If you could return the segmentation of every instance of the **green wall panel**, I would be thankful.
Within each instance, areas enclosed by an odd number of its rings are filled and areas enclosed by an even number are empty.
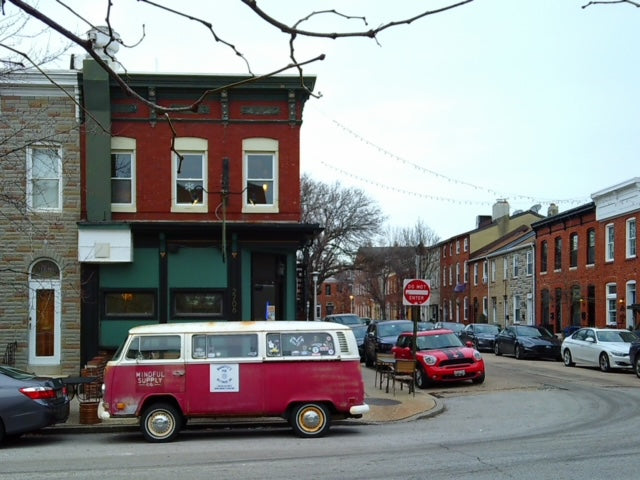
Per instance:
[[[153,324],[157,324],[159,322],[152,320],[104,320],[101,322],[100,335],[100,344],[101,348],[116,348],[120,346],[127,337],[129,329],[136,326]]]
[[[157,249],[153,248],[134,248],[134,262],[102,265],[100,271],[100,284],[101,288],[158,288],[159,280],[159,253]]]
[[[170,253],[168,260],[169,288],[227,288],[227,264],[222,261],[222,257],[219,249],[215,248],[190,248],[182,247],[175,253]]]

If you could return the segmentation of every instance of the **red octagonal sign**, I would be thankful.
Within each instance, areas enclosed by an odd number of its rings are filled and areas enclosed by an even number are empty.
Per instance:
[[[421,279],[412,279],[410,280],[404,280],[403,289],[403,305],[408,305],[419,306],[427,304],[429,300],[431,291],[429,282]]]

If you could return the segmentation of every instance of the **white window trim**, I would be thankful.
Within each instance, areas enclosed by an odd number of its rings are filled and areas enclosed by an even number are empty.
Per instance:
[[[279,144],[277,140],[266,138],[248,138],[243,140],[242,145],[243,152],[242,173],[243,182],[242,209],[242,213],[279,213]],[[247,185],[248,168],[247,163],[247,154],[273,154],[273,204],[268,204],[258,205],[247,202],[247,197],[244,191]]]
[[[512,259],[512,278],[518,278],[519,274],[519,259],[517,254],[514,254],[513,258]]]
[[[610,262],[614,261],[615,257],[615,231],[614,224],[607,224],[605,227],[605,261]],[[610,232],[613,232],[613,245],[610,244],[609,240],[609,236]]]
[[[172,170],[171,201],[171,212],[176,213],[206,213],[208,210],[208,180],[207,176],[208,170],[208,141],[205,139],[188,137],[175,138],[174,145],[175,150],[181,154],[198,154],[202,155],[203,161],[203,202],[197,205],[177,204],[177,171],[179,160],[178,156],[172,152],[171,166]]]
[[[617,283],[609,283],[605,285],[606,300],[605,304],[606,312],[605,317],[607,325],[616,325],[618,322],[610,322],[610,315],[613,311],[617,318],[617,311],[618,305],[617,298],[618,300],[617,287]],[[610,307],[611,302],[613,302],[614,307],[612,310]],[[613,292],[611,291],[613,286]]]
[[[625,247],[626,253],[626,259],[636,258],[637,255],[637,222],[635,218],[629,218],[626,222],[626,233],[625,237],[626,249]],[[636,229],[635,238],[633,238],[633,244],[636,249],[636,252],[632,253],[630,252],[632,244],[630,236],[630,227],[631,223],[635,223]]]
[[[111,212],[136,212],[136,140],[132,138],[122,137],[112,137],[111,142],[111,153],[131,153],[131,203],[111,203]]]
[[[62,192],[63,188],[62,173],[62,150],[60,146],[42,145],[34,145],[27,148],[27,164],[26,169],[27,173],[26,192],[27,207],[29,211],[46,212],[61,212],[63,209],[63,196]],[[58,207],[52,208],[37,208],[33,207],[33,189],[32,185],[33,157],[33,150],[48,149],[57,150],[58,162],[58,180],[59,184],[58,193]]]

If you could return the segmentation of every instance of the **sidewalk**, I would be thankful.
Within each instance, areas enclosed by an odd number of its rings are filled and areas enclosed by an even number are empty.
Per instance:
[[[443,408],[442,401],[417,388],[415,395],[409,393],[405,385],[403,390],[396,389],[395,397],[392,391],[386,393],[384,387],[381,391],[375,384],[375,371],[362,365],[362,369],[365,388],[365,401],[370,407],[370,412],[366,414],[360,419],[350,419],[346,421],[367,424],[408,421],[435,415],[441,412]],[[72,433],[85,433],[105,431],[129,431],[138,430],[138,419],[112,419],[92,424],[81,423],[80,405],[76,396],[71,402],[71,409],[70,416],[66,423],[45,428],[49,431]],[[253,423],[258,424],[273,423],[275,419],[204,419],[189,421],[189,426],[215,426]],[[283,420],[276,419],[279,423]]]

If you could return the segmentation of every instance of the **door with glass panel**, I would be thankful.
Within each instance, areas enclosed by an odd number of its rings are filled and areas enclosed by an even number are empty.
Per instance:
[[[61,342],[60,335],[61,313],[60,271],[57,265],[52,260],[40,260],[31,267],[29,285],[29,363],[33,365],[52,365],[60,363],[60,350]]]

